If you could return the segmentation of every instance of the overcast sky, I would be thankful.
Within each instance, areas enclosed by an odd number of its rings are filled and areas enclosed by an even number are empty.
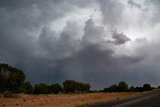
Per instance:
[[[27,77],[27,80],[34,84],[42,82],[47,83],[54,83],[56,82],[61,83],[67,79],[85,82],[89,82],[94,89],[99,89],[121,81],[125,81],[131,85],[139,86],[145,83],[148,83],[154,86],[160,85],[160,0],[0,0],[0,62],[10,64],[24,70]]]

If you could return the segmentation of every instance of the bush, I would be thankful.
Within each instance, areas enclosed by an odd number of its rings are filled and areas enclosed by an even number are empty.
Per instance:
[[[49,94],[50,93],[49,86],[47,84],[41,83],[40,84],[36,84],[34,87],[34,93],[37,94]]]
[[[50,92],[55,94],[59,94],[58,93],[63,91],[61,86],[57,83],[56,84],[52,84],[50,87]]]

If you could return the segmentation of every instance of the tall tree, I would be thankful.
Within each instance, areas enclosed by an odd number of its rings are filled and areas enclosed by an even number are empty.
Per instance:
[[[126,82],[122,81],[120,83],[119,81],[118,87],[118,91],[121,92],[127,92],[129,89],[128,84]]]
[[[151,88],[150,84],[144,84],[143,87],[143,91],[148,91],[152,90],[152,86]]]
[[[26,94],[32,94],[33,92],[33,88],[30,82],[26,81],[28,82],[23,83],[20,87],[20,92],[22,92]]]
[[[10,91],[14,92],[18,92],[18,91],[20,87],[24,81],[25,79],[25,75],[22,70],[18,69],[14,67],[12,67],[7,64],[0,64],[0,92]]]

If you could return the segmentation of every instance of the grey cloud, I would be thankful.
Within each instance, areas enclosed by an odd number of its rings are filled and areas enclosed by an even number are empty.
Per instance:
[[[68,22],[66,26],[65,26],[63,30],[59,35],[54,32],[55,31],[50,31],[50,29],[46,27],[44,27],[39,38],[40,47],[43,49],[41,50],[45,50],[46,56],[49,58],[55,59],[59,59],[63,58],[68,57],[79,50],[80,46],[80,40],[79,42],[80,36],[81,36],[79,30],[80,32],[80,26],[75,22]]]
[[[153,16],[152,18],[153,25],[154,24],[160,23],[160,13],[159,15],[160,7],[160,1],[158,0],[150,0],[147,2],[146,0],[146,5],[150,5],[148,7],[151,5],[152,5],[154,9],[153,14],[154,18]],[[151,7],[150,6],[150,8],[151,8]]]
[[[57,71],[60,71],[61,75],[67,79],[74,79],[80,81],[90,82],[93,85],[97,84],[95,85],[99,87],[99,88],[104,86],[102,84],[106,82],[106,81],[110,81],[110,84],[124,79],[123,73],[124,70],[126,74],[126,77],[131,73],[126,71],[131,67],[128,66],[138,64],[144,58],[138,57],[129,57],[125,56],[115,57],[113,55],[115,50],[108,46],[104,46],[106,47],[102,49],[103,45],[107,45],[101,39],[99,42],[98,37],[99,39],[104,32],[103,27],[95,25],[94,23],[96,23],[91,19],[90,19],[86,21],[84,29],[84,35],[81,41],[83,47],[77,52],[72,55],[72,56],[64,58],[65,59],[60,59],[55,62],[56,64]],[[127,80],[129,80],[128,78],[124,78]],[[96,42],[93,41],[97,40]]]
[[[128,4],[132,7],[131,8],[134,6],[140,9],[141,9],[141,5],[137,3],[132,0],[128,0]]]
[[[82,8],[86,7],[90,7],[89,6],[97,4],[97,0],[77,0],[79,1],[72,0],[67,1],[71,4],[75,5],[79,7],[84,7]]]
[[[115,25],[119,24],[121,22],[122,14],[124,6],[119,2],[115,0],[99,0],[100,4],[100,9],[102,13],[103,19],[103,21],[111,26],[115,27]]]
[[[1,0],[0,6],[3,7],[15,9],[18,8],[22,8],[35,4],[39,4],[47,2],[52,2],[58,4],[62,2],[64,2],[64,0],[44,0],[46,1],[40,0],[26,0],[28,1],[24,0],[12,0],[12,2],[9,1],[11,0]]]
[[[1,58],[1,62],[6,62],[12,65],[15,65],[20,68],[24,70],[29,80],[34,83],[43,81],[47,82],[52,81],[53,77],[50,78],[48,76],[52,75],[53,76],[54,72],[50,72],[52,67],[49,67],[50,63],[50,59],[45,57],[48,50],[44,50],[46,49],[40,47],[40,41],[38,38],[39,33],[41,33],[41,29],[51,21],[53,21],[60,17],[64,16],[65,12],[70,11],[70,6],[69,4],[64,7],[62,6],[66,3],[64,2],[56,1],[58,2],[47,0],[49,1],[24,1],[22,2],[18,0],[9,1],[5,0],[6,1],[0,1],[0,48]],[[44,44],[48,41],[43,37],[43,41],[47,41],[42,45],[47,47],[48,48],[51,44],[52,46],[52,42],[55,42],[54,38],[50,40],[48,44]],[[51,39],[48,37],[51,36],[52,37],[53,32],[49,35],[47,30],[43,30],[44,33],[46,31],[48,36],[47,39]],[[49,53],[53,56],[55,54],[53,53]],[[42,77],[40,76],[44,76],[44,78],[39,78],[37,77]]]
[[[95,43],[100,43],[104,42],[104,36],[105,36],[104,32],[104,28],[102,26],[98,26],[94,24],[96,23],[91,19],[90,19],[86,21],[85,24],[84,32],[83,39],[84,44],[88,43],[92,43],[97,44]]]
[[[116,32],[118,31],[115,30],[113,31],[112,32],[112,38],[114,39],[113,43],[115,43],[117,45],[125,44],[126,42],[131,41],[131,39],[125,35],[126,34],[120,33],[120,34]]]
[[[67,76],[67,79],[74,79],[80,81],[88,81],[92,84],[96,84],[97,87],[97,84],[99,88],[103,88],[103,84],[107,83],[109,81],[110,83],[108,84],[112,84],[119,81],[120,80],[125,80],[129,81],[129,79],[127,78],[124,78],[124,74],[128,77],[131,73],[126,71],[130,69],[131,64],[133,66],[134,66],[138,64],[143,59],[135,57],[125,57],[127,56],[120,57],[116,57],[118,58],[113,57],[114,50],[106,48],[105,50],[100,48],[102,47],[96,44],[92,45],[85,46],[83,49],[73,56],[69,58],[65,59],[62,60],[57,63],[60,66],[58,70],[64,73],[66,78]],[[133,74],[132,76],[136,75],[137,74]],[[101,82],[101,84],[98,83]]]

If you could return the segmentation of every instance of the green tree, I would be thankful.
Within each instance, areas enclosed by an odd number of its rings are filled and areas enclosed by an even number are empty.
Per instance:
[[[117,85],[115,84],[113,85],[111,85],[108,89],[109,92],[117,92]]]
[[[63,86],[64,90],[66,93],[71,92],[89,92],[90,90],[90,85],[87,83],[77,82],[73,80],[65,80],[67,81],[63,82]]]
[[[131,86],[129,90],[131,92],[136,92],[137,91],[135,87]]]
[[[20,88],[20,92],[22,92],[26,94],[32,94],[33,92],[33,88],[30,82],[26,81],[28,82],[23,83]]]
[[[83,86],[83,90],[81,91],[85,92],[89,92],[91,87],[89,83],[84,83]]]
[[[52,84],[50,87],[50,92],[55,94],[59,94],[58,93],[63,91],[61,86],[57,83],[56,84]]]
[[[118,91],[121,92],[127,92],[129,89],[128,84],[126,82],[122,81],[120,83],[119,81],[118,87]]]
[[[47,84],[41,83],[40,84],[36,84],[34,87],[34,93],[37,94],[49,94],[50,93],[49,86]]]
[[[110,92],[108,87],[105,88],[99,92]]]
[[[12,67],[7,64],[0,64],[0,92],[10,91],[14,92],[18,92],[18,91],[20,87],[24,81],[25,79],[25,75],[22,70],[18,69],[14,67]]]
[[[143,87],[137,87],[135,88],[137,92],[143,92],[143,90],[144,92]]]
[[[152,86],[151,88],[150,84],[144,84],[143,87],[143,91],[148,91],[152,90]]]
[[[86,83],[84,83],[78,82],[77,85],[77,89],[76,90],[80,92],[89,92],[90,90],[90,84]]]
[[[77,85],[76,81],[72,80],[65,80],[67,81],[63,82],[63,86],[64,90],[66,93],[71,92],[75,92],[77,88],[77,87],[76,83]]]

